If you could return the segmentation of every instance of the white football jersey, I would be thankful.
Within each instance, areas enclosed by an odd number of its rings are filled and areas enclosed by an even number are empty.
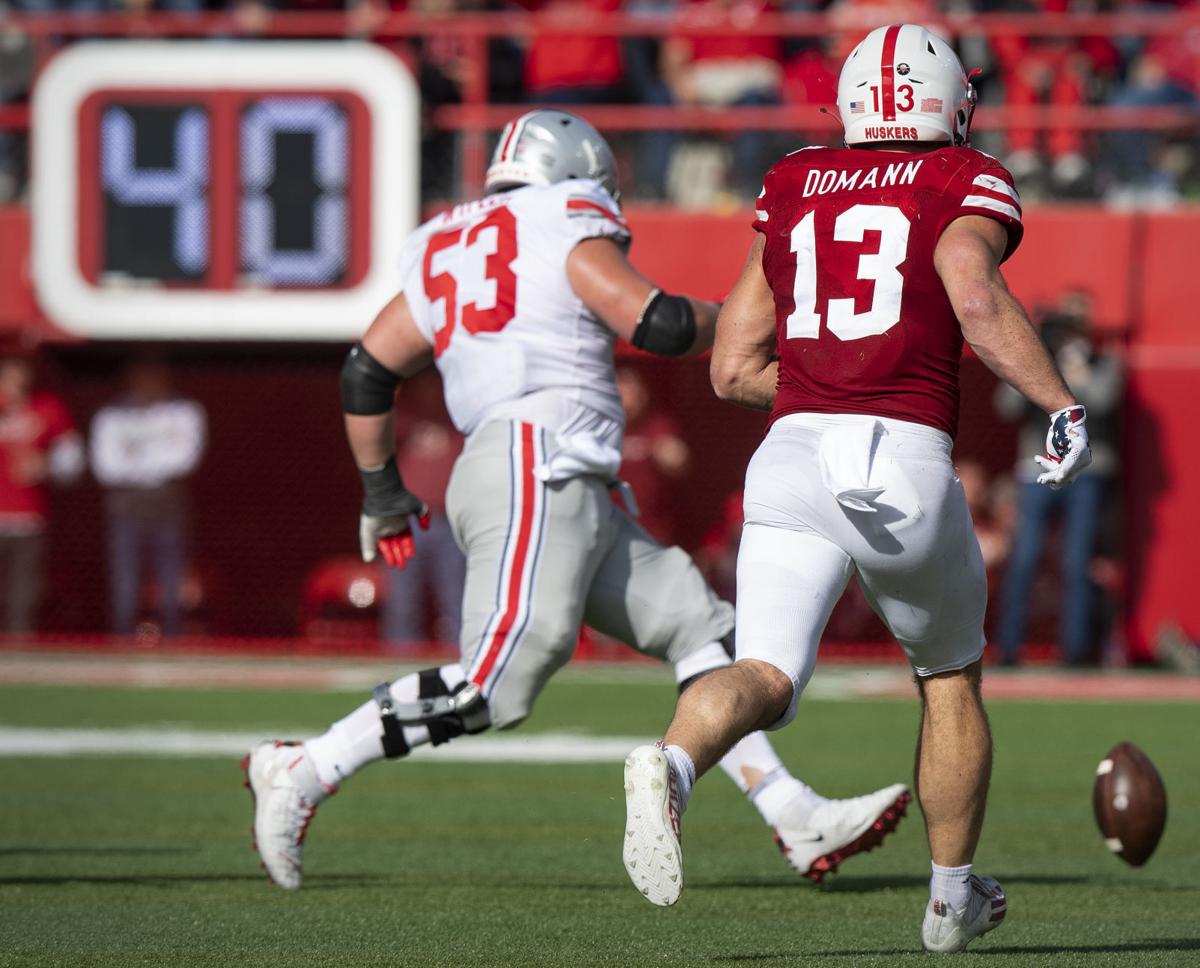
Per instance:
[[[448,412],[458,429],[468,436],[491,419],[523,420],[549,429],[570,449],[571,440],[583,445],[574,450],[619,454],[625,417],[615,384],[613,353],[615,336],[574,293],[567,278],[566,260],[577,243],[592,237],[609,237],[625,248],[631,236],[613,196],[592,180],[570,180],[547,186],[525,186],[457,206],[423,224],[408,240],[404,254],[403,290],[416,325],[434,347],[436,364],[442,376]]]

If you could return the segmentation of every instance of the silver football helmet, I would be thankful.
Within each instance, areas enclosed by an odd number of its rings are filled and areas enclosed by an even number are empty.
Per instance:
[[[489,193],[521,185],[548,185],[574,178],[588,178],[597,181],[616,199],[619,194],[615,160],[609,145],[596,129],[582,118],[559,110],[543,109],[529,112],[510,122],[503,130],[486,173],[485,188]]]

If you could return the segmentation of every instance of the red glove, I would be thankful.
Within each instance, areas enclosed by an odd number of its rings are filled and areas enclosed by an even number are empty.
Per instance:
[[[423,530],[429,528],[429,509],[419,498],[405,488],[393,457],[382,467],[374,470],[360,470],[365,493],[360,520],[360,546],[364,561],[372,562],[380,552],[389,566],[402,569],[416,553],[409,519],[415,514],[419,525]]]

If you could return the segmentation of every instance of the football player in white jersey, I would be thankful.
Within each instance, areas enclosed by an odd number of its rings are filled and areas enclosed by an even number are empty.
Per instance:
[[[450,416],[468,439],[447,488],[447,515],[467,559],[460,660],[377,686],[373,697],[323,733],[300,744],[260,743],[243,763],[256,802],[254,828],[256,847],[273,882],[289,890],[301,886],[303,837],[315,807],[363,765],[404,755],[418,745],[520,724],[548,679],[570,659],[582,622],[672,665],[680,690],[707,673],[730,664],[734,610],[711,591],[685,551],[657,544],[609,495],[618,482],[624,416],[614,379],[613,348],[618,335],[653,353],[680,357],[712,346],[717,305],[661,292],[626,261],[631,236],[618,206],[614,159],[604,139],[585,121],[560,111],[538,110],[506,126],[487,174],[487,195],[436,217],[417,229],[405,248],[400,293],[381,311],[342,369],[346,433],[366,491],[359,528],[363,557],[401,567],[415,551],[410,522],[424,515],[423,501],[406,489],[395,466],[393,416],[396,385],[433,362],[440,369]],[[720,765],[758,808],[794,869],[817,882],[847,857],[876,845],[897,825],[911,797],[901,784],[850,800],[826,800],[789,773],[761,732],[733,748]]]

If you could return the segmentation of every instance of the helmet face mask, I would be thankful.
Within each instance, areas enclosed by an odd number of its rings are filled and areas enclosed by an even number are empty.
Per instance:
[[[920,25],[907,24],[882,27],[871,32],[848,56],[839,77],[837,106],[846,134],[846,144],[850,147],[882,142],[943,142],[958,146],[967,144],[976,95],[959,60],[947,42]]]
[[[548,185],[574,178],[588,178],[597,181],[615,198],[619,198],[616,165],[611,148],[595,128],[583,119],[563,111],[547,109],[528,112],[506,125],[502,132],[486,174],[485,187],[488,193],[523,185]]]

